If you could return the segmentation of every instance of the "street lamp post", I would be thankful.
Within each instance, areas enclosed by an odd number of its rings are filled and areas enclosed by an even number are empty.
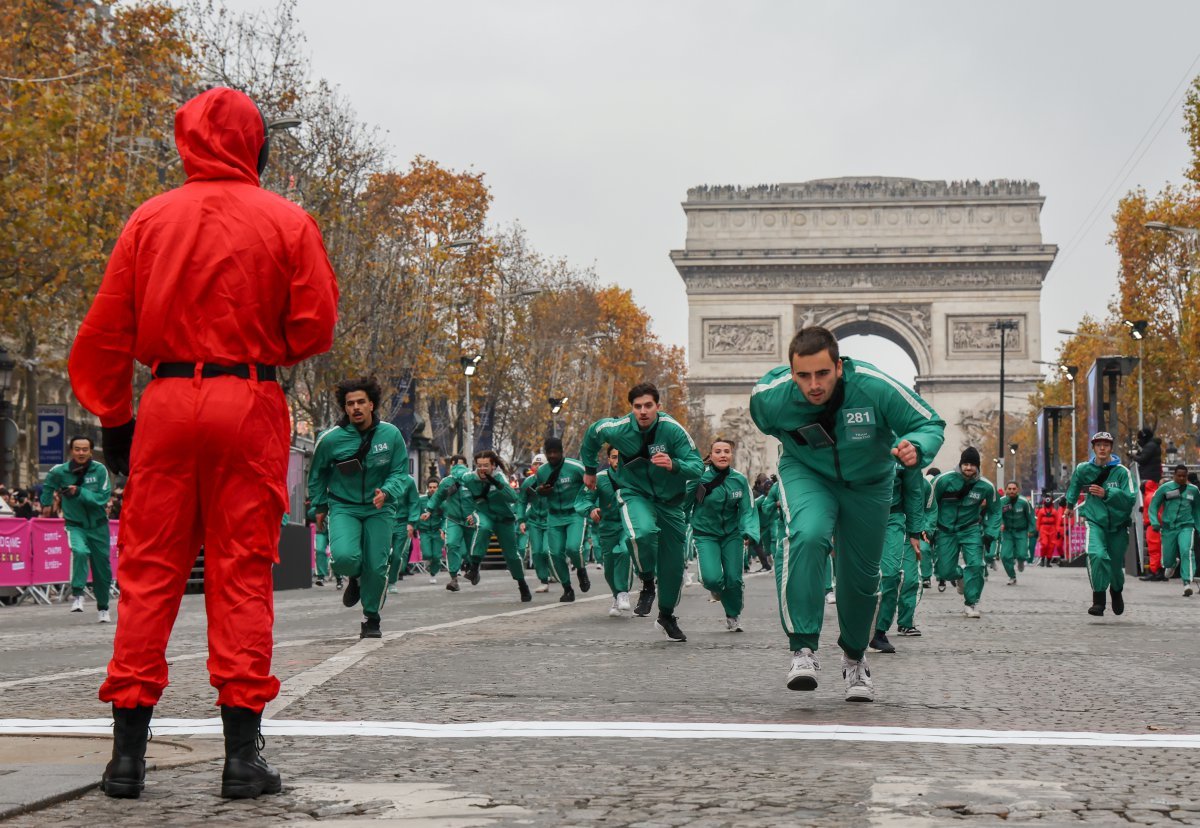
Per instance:
[[[989,324],[989,329],[999,332],[1000,342],[1000,391],[999,420],[998,453],[1002,452],[1005,441],[1005,405],[1004,400],[1005,378],[1005,363],[1007,332],[1019,329],[1018,321],[1014,319],[1001,319]],[[1004,484],[1004,468],[1000,465],[997,469],[997,487],[1002,488]]]
[[[474,450],[473,419],[470,396],[470,389],[471,377],[475,375],[478,365],[483,358],[480,354],[459,357],[465,380],[465,454],[473,456]]]
[[[1138,343],[1138,357],[1139,361],[1138,382],[1139,416],[1139,431],[1145,428],[1144,413],[1143,381],[1145,369],[1144,356],[1144,346],[1145,336],[1148,326],[1148,320],[1126,320],[1122,322],[1129,330],[1130,337]]]
[[[7,395],[12,383],[13,372],[17,364],[9,355],[6,349],[0,346],[0,481],[13,485],[12,474],[12,467],[9,461],[9,454],[16,446],[10,446],[7,436],[11,420],[9,416],[9,406]]]
[[[554,397],[548,397],[547,400],[551,412],[549,434],[550,437],[558,437],[554,418],[562,409],[569,399],[566,395],[560,398]]]

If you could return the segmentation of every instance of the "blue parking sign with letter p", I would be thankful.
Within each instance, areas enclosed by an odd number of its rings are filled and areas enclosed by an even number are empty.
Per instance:
[[[38,405],[38,462],[42,465],[55,465],[65,462],[66,446],[66,406],[58,405]]]

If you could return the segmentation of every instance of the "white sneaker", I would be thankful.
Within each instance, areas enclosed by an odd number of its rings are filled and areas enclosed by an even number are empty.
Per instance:
[[[549,590],[549,583],[540,583],[534,590],[534,592],[539,593],[547,593]]]
[[[436,576],[430,576],[429,580],[429,584],[434,585],[438,583]]]
[[[602,571],[603,569],[603,564],[599,562],[598,562],[594,564],[594,568],[598,571]]]
[[[631,604],[628,592],[620,592],[616,597],[616,605],[619,610],[627,612],[631,610]]]
[[[608,611],[608,617],[621,617],[621,611],[619,607],[618,601],[615,597]]]
[[[845,701],[854,702],[873,702],[874,698],[873,686],[871,681],[869,668],[864,655],[863,659],[856,661],[851,661],[843,652],[842,661],[842,670],[846,685]]]
[[[834,592],[830,591],[825,594],[825,603],[831,605],[836,604],[836,597]]]
[[[740,617],[735,616],[731,617],[726,617],[727,630],[730,632],[741,632],[744,631],[740,622]]]
[[[393,585],[387,589],[388,594],[398,594],[399,590],[397,586]]]
[[[1006,585],[1016,585],[1018,580],[1014,577],[1009,579],[1006,583]]]
[[[807,648],[803,648],[798,651],[793,651],[793,657],[791,667],[787,676],[787,686],[789,690],[804,691],[815,690],[818,685],[816,673],[820,669],[820,665],[813,651]]]
[[[109,610],[98,610],[98,623],[104,624],[111,623],[110,613]]]
[[[684,582],[683,584],[685,587],[693,585],[695,583],[692,575],[690,571],[685,569],[684,578]]]
[[[74,597],[70,611],[71,612],[83,612],[84,604],[84,597],[81,595]]]
[[[976,605],[967,605],[964,609],[964,616],[968,618],[975,619],[981,618],[981,614]]]

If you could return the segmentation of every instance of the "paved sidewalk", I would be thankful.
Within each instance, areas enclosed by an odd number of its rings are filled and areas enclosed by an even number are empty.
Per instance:
[[[1085,613],[1090,595],[1083,570],[1027,570],[1014,588],[991,576],[978,622],[961,616],[961,596],[927,592],[917,615],[922,638],[893,638],[899,654],[869,656],[878,697],[871,706],[844,703],[835,647],[835,607],[827,608],[820,688],[812,693],[792,693],[783,686],[789,659],[769,576],[747,580],[746,633],[725,633],[720,610],[700,587],[688,588],[679,613],[688,644],[669,644],[651,630],[651,619],[608,619],[606,600],[552,606],[558,595],[537,595],[533,612],[500,616],[521,609],[505,576],[487,572],[483,584],[456,597],[436,587],[407,583],[385,608],[385,631],[426,628],[364,651],[344,633],[353,617],[331,593],[281,597],[277,638],[303,642],[279,649],[280,678],[300,691],[279,719],[334,723],[325,735],[270,736],[266,754],[285,776],[284,793],[252,802],[227,803],[217,798],[220,758],[153,772],[139,802],[110,801],[98,792],[15,819],[13,825],[67,825],[85,821],[129,825],[195,825],[250,820],[269,825],[316,821],[333,825],[734,826],[970,824],[1200,824],[1199,750],[1129,746],[1100,736],[1090,748],[1039,743],[1037,734],[1054,731],[1163,736],[1200,734],[1194,635],[1200,599],[1184,599],[1175,584],[1129,583],[1126,616],[1095,619]],[[591,735],[468,738],[352,735],[338,724],[366,721],[464,724],[515,720],[533,722],[654,722],[739,725],[822,725],[900,728],[893,738],[862,729],[864,741],[638,737],[607,738]],[[93,718],[105,715],[94,696],[98,675],[0,689],[7,716]],[[201,658],[177,662],[161,715],[195,719],[213,716]],[[970,735],[973,729],[1035,732],[1031,744],[1000,744]],[[180,652],[198,645],[199,617],[187,606]],[[931,728],[964,735],[953,744],[926,736]],[[170,741],[219,747],[217,739],[171,737]],[[45,675],[55,660],[27,655]]]

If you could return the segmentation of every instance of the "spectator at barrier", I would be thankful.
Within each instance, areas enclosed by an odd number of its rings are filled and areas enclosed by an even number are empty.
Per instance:
[[[31,519],[36,516],[37,512],[31,498],[31,493],[27,490],[23,489],[19,489],[14,492],[12,505],[14,516],[26,519]]]
[[[11,494],[4,485],[0,485],[0,517],[11,517],[15,515],[11,504]]]

